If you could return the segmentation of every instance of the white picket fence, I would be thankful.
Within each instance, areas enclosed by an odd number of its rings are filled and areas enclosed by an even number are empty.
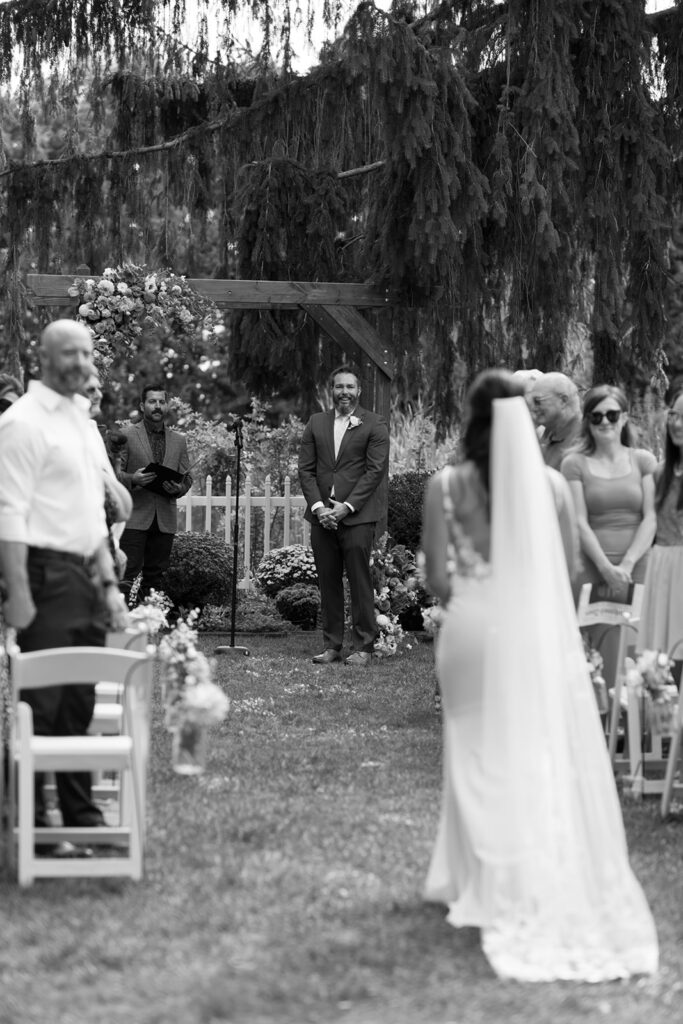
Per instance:
[[[252,567],[270,550],[296,543],[310,545],[310,527],[303,517],[306,505],[303,495],[291,494],[290,477],[284,479],[284,495],[272,494],[270,476],[266,477],[263,494],[253,494],[251,478],[247,476],[244,485],[240,485],[239,502],[238,585],[241,589],[250,589],[253,585]],[[205,532],[221,536],[232,551],[234,542],[235,495],[230,476],[226,478],[225,492],[213,494],[212,478],[207,475],[204,494],[193,493],[192,489],[178,501],[179,527],[187,532]],[[258,534],[258,548],[254,542],[254,534]]]

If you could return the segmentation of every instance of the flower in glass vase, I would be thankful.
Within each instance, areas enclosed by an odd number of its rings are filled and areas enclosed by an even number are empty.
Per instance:
[[[163,668],[165,724],[173,734],[173,768],[180,774],[197,774],[203,770],[206,750],[206,731],[209,726],[220,723],[226,717],[230,704],[228,697],[212,679],[212,664],[198,648],[195,624],[199,614],[196,609],[185,618],[180,618],[174,627],[160,642],[158,653]]]

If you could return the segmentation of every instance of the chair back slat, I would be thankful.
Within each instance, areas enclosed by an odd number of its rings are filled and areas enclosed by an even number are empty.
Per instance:
[[[17,650],[10,651],[10,668],[13,687],[15,692],[23,690],[75,683],[94,683],[102,679],[114,683],[126,683],[130,673],[149,661],[145,652],[123,650],[115,648],[91,647],[73,647],[51,648],[39,651],[22,653]]]

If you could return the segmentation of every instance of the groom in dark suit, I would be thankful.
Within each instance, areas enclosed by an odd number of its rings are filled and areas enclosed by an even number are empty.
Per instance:
[[[140,408],[143,414],[142,421],[123,430],[127,445],[122,453],[117,476],[132,492],[133,510],[120,541],[120,547],[127,557],[127,565],[121,587],[127,598],[135,578],[142,572],[139,600],[144,600],[151,589],[162,590],[163,574],[169,565],[174,536],[177,531],[177,513],[176,500],[188,491],[193,480],[189,473],[189,459],[185,436],[165,425],[168,408],[168,395],[161,385],[147,385],[142,392]],[[156,475],[145,468],[154,462],[182,474],[179,480],[162,480],[158,486]]]
[[[387,426],[382,417],[359,406],[360,386],[358,375],[341,366],[329,377],[334,410],[313,415],[304,429],[299,458],[299,477],[307,505],[305,517],[311,524],[311,540],[320,586],[324,651],[313,658],[314,663],[325,664],[340,661],[344,629],[344,603],[343,574],[345,568],[350,587],[353,652],[346,659],[346,664],[364,666],[369,665],[377,633],[370,562],[376,524],[384,512],[380,486],[388,471],[389,437]]]

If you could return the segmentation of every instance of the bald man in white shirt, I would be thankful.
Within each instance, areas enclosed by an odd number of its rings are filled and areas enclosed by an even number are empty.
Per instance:
[[[101,438],[89,423],[89,401],[79,393],[92,370],[92,340],[88,328],[72,320],[57,320],[43,330],[39,352],[43,381],[31,381],[27,392],[0,417],[0,566],[6,590],[4,621],[17,630],[17,643],[24,652],[60,646],[104,645],[107,628],[123,628],[126,618],[125,603],[119,591],[105,524],[103,470],[109,458]],[[21,695],[33,708],[35,732],[44,735],[85,735],[94,709],[94,684],[74,687],[44,687]],[[89,773],[57,773],[57,789],[65,826],[97,826],[104,823],[100,809],[92,802]],[[36,778],[36,825],[48,825],[42,792],[42,779]],[[65,849],[66,856],[79,852]]]

